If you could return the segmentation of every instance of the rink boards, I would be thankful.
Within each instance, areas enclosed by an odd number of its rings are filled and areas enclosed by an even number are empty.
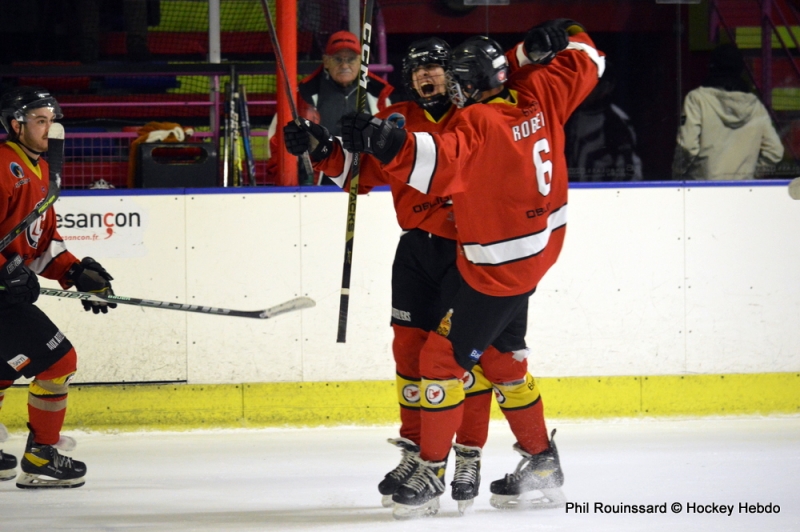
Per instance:
[[[144,406],[126,409],[129,420],[159,412],[165,400],[176,410],[185,398],[184,418],[189,419],[194,405],[213,423],[206,401],[219,407],[221,420],[249,420],[254,423],[391,421],[395,415],[389,315],[391,261],[400,233],[387,190],[359,197],[347,344],[335,343],[347,195],[314,189],[218,190],[109,191],[98,194],[67,193],[56,204],[62,235],[75,255],[95,257],[114,275],[117,295],[251,310],[265,308],[303,294],[315,299],[318,307],[264,322],[123,306],[102,317],[83,312],[77,302],[43,297],[39,303],[77,347],[80,362],[70,402],[70,419],[78,415],[82,398],[119,408],[141,396]],[[549,410],[571,416],[728,412],[734,410],[797,412],[800,363],[800,289],[799,202],[789,199],[784,181],[723,186],[669,184],[623,188],[573,188],[570,193],[569,219],[564,252],[531,300],[528,337],[531,372],[540,380]],[[121,387],[80,386],[86,383],[166,383],[187,383],[126,387],[125,399],[113,399]],[[299,410],[317,411],[304,422]],[[375,412],[359,413],[372,403]]]

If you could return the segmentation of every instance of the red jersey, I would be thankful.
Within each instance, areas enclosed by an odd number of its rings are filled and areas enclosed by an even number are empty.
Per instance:
[[[494,296],[513,296],[531,291],[556,260],[562,247],[567,219],[567,194],[568,178],[564,148],[564,124],[572,112],[593,89],[604,68],[604,61],[585,32],[571,37],[569,47],[558,54],[549,65],[523,65],[509,76],[510,101],[500,98],[466,107],[455,115],[444,131],[436,133],[414,132],[408,136],[396,158],[382,168],[395,178],[424,193],[439,196],[452,195],[459,245],[457,265],[466,282],[477,291]]]
[[[47,194],[49,183],[49,169],[46,161],[40,158],[35,166],[17,143],[7,142],[0,146],[0,234],[7,234],[43,201]],[[13,253],[18,253],[29,267],[37,274],[47,278],[60,281],[71,266],[79,260],[67,250],[56,228],[56,218],[54,208],[50,208],[1,252],[5,262]]]
[[[405,232],[417,228],[441,237],[456,240],[456,232],[452,205],[448,196],[439,197],[422,193],[390,177],[381,170],[379,160],[367,155],[362,155],[360,161],[359,193],[367,193],[375,186],[390,185],[398,223]],[[380,112],[376,116],[385,119],[395,113],[405,116],[405,129],[410,131],[438,133],[444,130],[455,114],[455,108],[451,108],[439,121],[435,121],[432,116],[415,102],[408,101],[395,104]],[[314,165],[316,170],[322,171],[346,191],[350,185],[348,177],[352,161],[352,154],[343,149],[337,139],[331,154],[324,160]]]

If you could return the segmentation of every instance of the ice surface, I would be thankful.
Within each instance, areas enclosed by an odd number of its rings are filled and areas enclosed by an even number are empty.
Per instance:
[[[19,490],[12,481],[0,483],[0,531],[42,530],[117,531],[403,531],[407,530],[468,532],[579,531],[612,532],[629,531],[800,531],[800,417],[788,417],[675,420],[549,421],[550,427],[559,429],[556,437],[566,477],[564,491],[569,501],[590,503],[590,514],[565,513],[565,509],[503,512],[489,507],[489,483],[514,469],[520,456],[511,450],[514,439],[504,422],[493,422],[484,454],[480,495],[466,515],[458,518],[457,506],[446,491],[440,513],[431,519],[395,522],[389,509],[381,508],[377,484],[396,463],[401,454],[384,439],[396,436],[396,427],[361,427],[204,431],[178,433],[146,432],[113,434],[68,432],[79,441],[73,456],[88,463],[86,486],[67,490]],[[667,504],[667,515],[592,513],[595,502],[610,504]],[[686,513],[686,503],[734,505],[733,515]],[[739,503],[780,504],[780,514],[739,514]],[[20,458],[26,435],[14,432],[2,448]],[[674,515],[669,507],[678,501],[685,509]]]

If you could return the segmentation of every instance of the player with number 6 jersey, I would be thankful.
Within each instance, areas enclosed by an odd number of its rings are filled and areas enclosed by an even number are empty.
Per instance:
[[[555,444],[547,434],[539,392],[527,368],[528,350],[525,341],[528,299],[561,252],[567,220],[567,175],[563,126],[572,112],[593,89],[604,70],[604,59],[580,25],[565,18],[543,23],[531,29],[510,58],[519,68],[509,75],[508,61],[497,43],[486,37],[472,37],[453,50],[448,77],[449,98],[461,109],[441,133],[407,132],[364,113],[343,116],[342,139],[344,150],[370,153],[382,163],[382,171],[408,186],[426,194],[452,197],[457,233],[457,268],[463,280],[434,334],[429,335],[419,357],[422,380],[422,444],[415,474],[393,495],[395,518],[433,515],[439,505],[434,502],[443,491],[443,476],[453,435],[462,421],[464,399],[463,376],[477,364],[498,369],[498,375],[490,377],[496,396],[517,440],[515,447],[524,458],[515,472],[491,484],[492,504],[500,509],[522,506],[521,498],[539,490],[544,496],[524,502],[538,508],[563,505],[563,477]],[[496,347],[499,355],[487,349]]]
[[[448,131],[440,135],[414,133],[410,135],[396,158],[384,167],[384,171],[422,192],[438,196],[460,195],[454,204],[460,247],[458,262],[460,271],[470,286],[482,293],[497,296],[519,295],[531,291],[557,258],[562,246],[567,218],[567,177],[563,126],[572,112],[595,86],[604,66],[603,60],[585,32],[570,37],[570,44],[548,65],[532,65],[523,52],[518,55],[524,66],[509,76],[507,98],[500,94],[483,105],[471,105],[463,109]]]

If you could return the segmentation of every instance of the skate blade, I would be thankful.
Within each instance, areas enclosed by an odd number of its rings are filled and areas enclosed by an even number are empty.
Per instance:
[[[16,476],[16,470],[14,469],[10,469],[8,470],[4,470],[0,471],[0,481],[6,481],[13,480]]]
[[[495,508],[503,510],[527,510],[561,508],[564,507],[566,502],[566,498],[561,488],[550,488],[548,489],[535,490],[516,495],[501,495],[493,494],[490,499],[490,505]]]
[[[471,499],[467,500],[461,500],[457,501],[459,514],[462,517],[473,504],[474,503],[474,499]]]
[[[439,497],[437,497],[420,506],[405,505],[394,502],[393,517],[398,520],[414,519],[433,516],[437,513],[440,507],[439,501]]]
[[[38,475],[26,473],[22,472],[17,480],[16,487],[23,489],[40,489],[63,488],[76,488],[85,485],[85,477],[70,479],[56,479],[44,478]]]
[[[382,497],[381,504],[384,508],[388,508],[392,507],[394,503],[392,499],[392,495],[383,495]]]

